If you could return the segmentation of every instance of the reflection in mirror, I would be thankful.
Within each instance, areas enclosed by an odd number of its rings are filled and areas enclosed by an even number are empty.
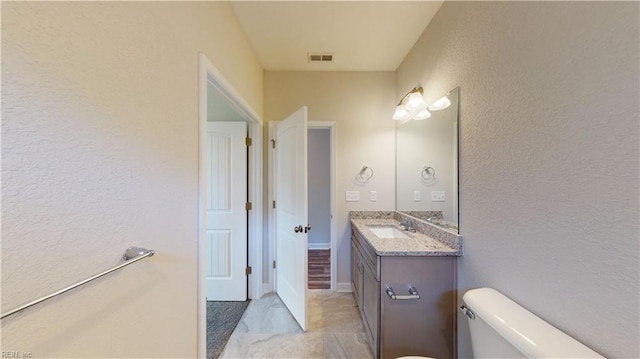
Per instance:
[[[456,88],[445,95],[451,104],[445,108],[437,110],[431,106],[431,117],[423,120],[410,120],[400,124],[396,130],[396,209],[409,215],[423,219],[444,228],[458,232],[458,110],[459,88]],[[442,98],[433,104],[439,103]]]

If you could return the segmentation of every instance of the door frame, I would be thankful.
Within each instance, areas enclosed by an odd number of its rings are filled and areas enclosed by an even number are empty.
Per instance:
[[[338,291],[337,284],[337,238],[336,211],[337,207],[336,196],[336,182],[337,174],[336,170],[337,148],[337,122],[333,121],[308,121],[308,129],[329,129],[330,135],[330,168],[331,172],[330,181],[330,237],[331,283],[331,291]],[[272,265],[276,257],[275,248],[275,210],[271,204],[275,199],[275,165],[273,148],[269,142],[268,158],[268,204],[269,202],[268,211],[268,261],[269,265],[268,278],[268,283],[265,282],[264,293],[275,291],[275,270]],[[275,126],[281,121],[268,121],[268,138],[270,143],[274,138],[275,134]]]
[[[248,276],[248,299],[259,299],[262,295],[262,255],[263,251],[262,240],[262,187],[263,179],[262,166],[263,140],[262,119],[223,75],[211,62],[204,53],[199,53],[199,73],[198,77],[199,99],[198,176],[198,204],[197,287],[197,312],[198,358],[206,358],[206,204],[207,188],[206,171],[207,93],[207,84],[210,82],[238,113],[247,121],[249,134],[253,143],[249,148],[248,185],[248,201],[252,202],[252,209],[248,215],[248,265],[252,267],[252,274]]]

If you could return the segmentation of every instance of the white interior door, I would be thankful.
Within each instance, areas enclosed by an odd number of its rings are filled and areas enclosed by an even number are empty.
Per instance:
[[[245,270],[247,266],[247,215],[246,211],[247,193],[247,152],[245,139],[247,134],[247,126],[245,122],[208,122],[207,127],[207,177],[208,187],[207,210],[207,257],[206,286],[207,300],[226,301],[243,301],[247,299],[247,279]]]
[[[303,107],[276,125],[275,172],[276,225],[276,292],[305,332],[307,328],[307,232],[305,228],[308,224],[307,209],[307,108]]]

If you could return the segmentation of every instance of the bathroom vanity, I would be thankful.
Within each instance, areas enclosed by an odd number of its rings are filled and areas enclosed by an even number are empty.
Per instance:
[[[462,255],[462,239],[458,230],[458,171],[459,88],[455,88],[430,106],[431,117],[428,121],[398,120],[396,130],[396,211],[350,212],[352,234],[351,238],[352,282],[353,292],[361,314],[368,340],[375,358],[397,358],[403,356],[422,356],[442,359],[456,357],[456,265],[457,257]]]
[[[368,339],[375,358],[395,358],[408,355],[419,355],[440,358],[453,358],[455,354],[456,293],[455,278],[456,258],[461,255],[461,237],[452,231],[447,231],[401,213],[389,212],[351,212],[352,236],[351,240],[352,262],[352,280],[353,292],[361,314]],[[399,222],[407,223],[407,218],[417,232],[408,231]]]

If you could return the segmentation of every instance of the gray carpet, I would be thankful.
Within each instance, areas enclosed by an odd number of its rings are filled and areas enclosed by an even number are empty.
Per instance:
[[[249,300],[242,302],[207,301],[207,358],[219,358],[228,340],[241,318],[249,303]]]

